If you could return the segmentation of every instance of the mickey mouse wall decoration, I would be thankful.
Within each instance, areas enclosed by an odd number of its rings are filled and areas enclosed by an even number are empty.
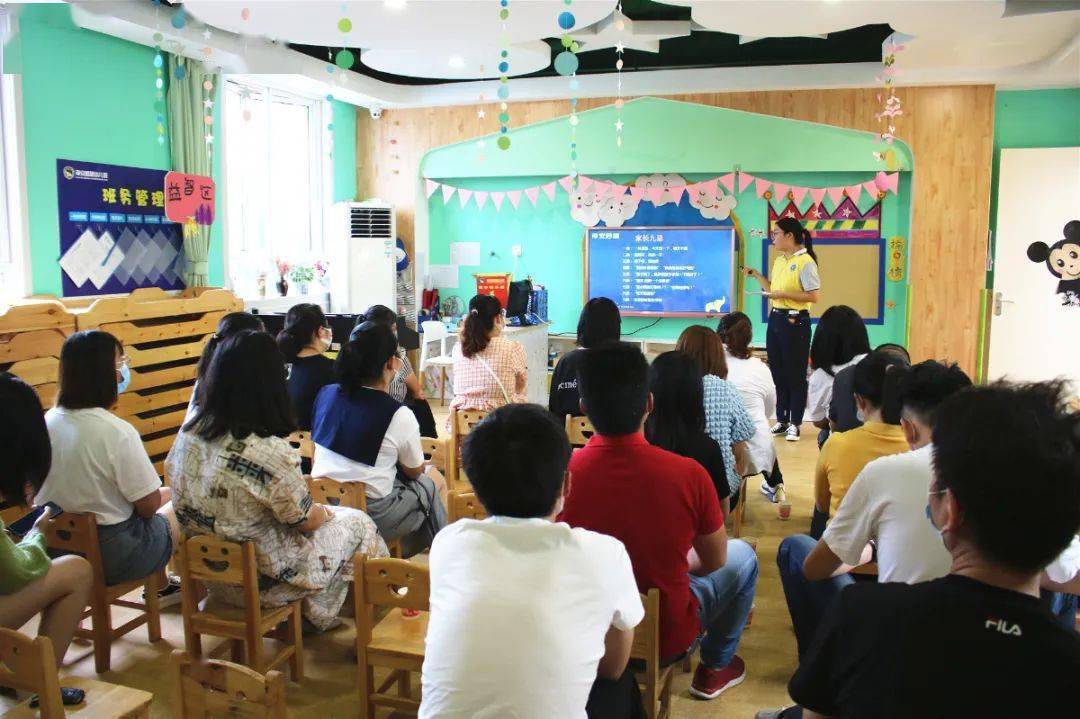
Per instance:
[[[1062,305],[1080,307],[1080,220],[1072,220],[1065,225],[1063,232],[1064,238],[1051,245],[1041,242],[1032,243],[1027,250],[1027,256],[1033,262],[1045,262],[1048,270],[1054,277],[1059,279],[1056,291],[1063,299]]]

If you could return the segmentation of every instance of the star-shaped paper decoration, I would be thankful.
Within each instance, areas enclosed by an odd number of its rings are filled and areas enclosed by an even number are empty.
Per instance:
[[[815,208],[812,213],[815,218],[819,218],[823,216],[823,214],[820,209],[816,208]]]
[[[211,40],[212,32],[209,26],[206,26],[203,31],[202,35],[205,40]]]
[[[625,50],[625,45],[622,41],[618,41],[614,46],[617,53],[623,53]]]
[[[615,124],[615,126],[616,130],[621,132],[623,128],[623,123],[620,118]]]
[[[616,10],[608,17],[593,25],[572,33],[571,37],[581,43],[583,52],[605,49],[620,45],[625,48],[654,53],[658,53],[660,49],[659,44],[661,40],[689,36],[691,32],[691,21],[638,21],[632,20]],[[623,29],[619,30],[615,24],[621,21]]]
[[[478,119],[484,119],[486,115],[486,114],[485,110],[481,108],[477,111],[477,115]]]
[[[208,98],[203,101],[203,103],[205,108],[210,109],[213,107],[214,101]]]
[[[206,134],[204,139],[206,144],[212,144],[214,139],[212,134],[208,133],[209,134]]]
[[[850,209],[851,208],[844,208],[841,214],[844,217],[850,217],[852,213]]]

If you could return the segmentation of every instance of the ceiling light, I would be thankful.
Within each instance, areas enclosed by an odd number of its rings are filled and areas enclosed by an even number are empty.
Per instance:
[[[394,10],[400,10],[404,8],[406,4],[406,0],[384,0],[384,6],[389,9]]]
[[[465,65],[465,60],[459,55],[451,55],[448,61],[450,67],[457,69],[463,68]]]

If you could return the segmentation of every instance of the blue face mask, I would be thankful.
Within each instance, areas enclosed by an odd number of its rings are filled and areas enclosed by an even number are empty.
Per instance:
[[[939,530],[933,519],[930,505],[931,504],[927,503],[925,509],[926,516],[930,523],[934,528],[935,530]]]
[[[128,365],[125,363],[120,366],[119,371],[121,379],[118,383],[118,393],[124,393],[131,383],[131,374]]]

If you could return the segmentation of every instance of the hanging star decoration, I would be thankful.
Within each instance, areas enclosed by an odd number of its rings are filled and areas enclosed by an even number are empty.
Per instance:
[[[623,56],[625,49],[624,43],[621,38],[615,43],[616,61],[615,65],[617,72],[617,97],[615,105],[617,115],[616,130],[616,144],[617,148],[621,148],[622,144],[622,134],[623,124],[621,120],[621,112],[624,102],[622,95],[623,82],[622,81],[622,71],[624,64]],[[622,19],[622,2],[620,0],[616,9],[616,17],[619,18],[616,23],[616,31],[622,34],[625,29],[625,23]]]
[[[212,36],[212,32],[210,27],[206,26],[202,33],[202,37],[206,40],[210,40]]]
[[[203,103],[205,108],[210,109],[213,107],[214,103],[212,99],[206,98]]]
[[[486,115],[485,109],[481,108],[482,109],[478,109],[477,114],[478,119],[484,119]]]
[[[615,125],[617,132],[621,132],[623,128],[623,123],[620,118],[615,124]]]
[[[209,133],[205,135],[205,143],[209,145],[213,143],[214,138],[212,134],[210,133]]]

